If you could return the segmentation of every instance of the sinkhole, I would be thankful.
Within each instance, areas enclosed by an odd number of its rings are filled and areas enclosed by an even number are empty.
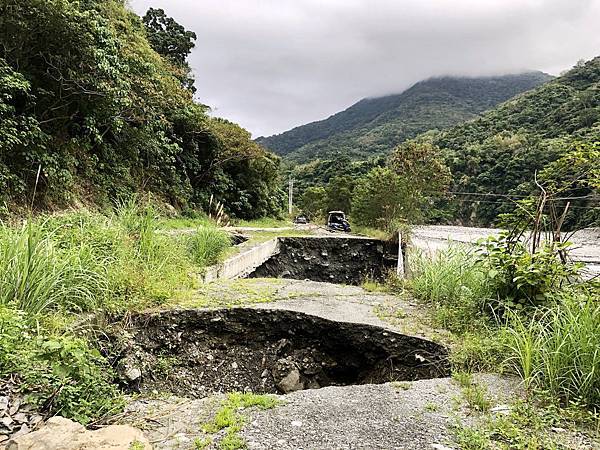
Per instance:
[[[286,278],[358,285],[366,279],[379,280],[383,279],[389,270],[397,266],[398,254],[398,248],[396,243],[367,238],[347,237],[283,237],[279,238],[277,251],[261,265],[248,275],[252,278]]]
[[[142,313],[129,317],[127,329],[113,336],[112,345],[119,355],[114,362],[124,387],[131,391],[146,393],[155,391],[171,393],[182,396],[200,398],[215,393],[235,391],[251,391],[257,393],[287,393],[298,390],[324,387],[414,380],[449,376],[448,352],[443,346],[420,338],[400,334],[376,326],[333,321],[292,311],[242,308],[220,310],[173,310],[154,313]]]

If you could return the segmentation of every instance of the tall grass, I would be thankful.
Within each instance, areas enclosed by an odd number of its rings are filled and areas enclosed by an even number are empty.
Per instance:
[[[541,309],[539,315],[531,321],[513,313],[504,329],[507,337],[507,345],[510,355],[509,360],[513,367],[523,378],[528,386],[546,390],[567,402],[577,401],[596,408],[600,408],[600,303],[596,294],[583,292],[573,293],[566,292],[561,295],[560,301],[553,307]]]
[[[199,227],[194,235],[190,237],[188,246],[194,262],[201,267],[209,266],[217,263],[220,257],[227,248],[231,246],[231,239],[228,233],[221,230],[214,226],[208,225]]]
[[[476,320],[484,317],[484,308],[492,293],[487,282],[486,276],[472,251],[464,246],[454,245],[447,249],[440,251],[432,257],[417,255],[410,260],[410,268],[413,276],[409,283],[413,295],[418,299],[428,303],[435,308],[435,317],[441,325],[452,331],[462,332],[471,328]]]
[[[169,235],[158,232],[159,216],[152,207],[140,203],[136,198],[119,203],[113,214],[107,215],[82,211],[34,219],[19,227],[0,225],[0,303],[37,315],[46,311],[62,309],[77,311],[86,311],[98,308],[120,310],[158,305],[186,290],[192,289],[197,281],[193,274],[201,271],[205,266],[216,263],[223,251],[231,245],[229,235],[211,224],[199,227],[196,235]]]
[[[76,246],[65,249],[57,245],[53,238],[57,230],[47,228],[45,223],[29,223],[15,229],[4,226],[0,227],[0,305],[12,305],[31,314],[36,315],[48,309],[62,306],[84,310],[90,310],[107,295],[107,284],[105,275],[98,269],[98,265],[88,257],[85,246]]]

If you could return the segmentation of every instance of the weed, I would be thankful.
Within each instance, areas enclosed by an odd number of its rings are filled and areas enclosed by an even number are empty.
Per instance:
[[[487,450],[492,448],[490,440],[486,432],[474,428],[458,426],[454,429],[455,439],[461,450]]]
[[[491,371],[496,371],[503,372],[505,364],[505,347],[503,341],[504,333],[494,330],[484,329],[477,333],[466,332],[458,338],[456,343],[453,347],[450,357],[453,370],[458,371],[464,371],[469,373]]]
[[[466,248],[454,245],[430,258],[418,255],[411,259],[411,270],[414,275],[408,285],[416,298],[429,304],[434,308],[434,317],[437,323],[451,331],[461,333],[474,328],[483,328],[485,324],[485,319],[482,314],[487,300],[491,294],[486,282],[486,277],[479,265],[475,256]],[[478,316],[481,321],[474,321]]]
[[[477,450],[490,448],[509,449],[542,449],[547,450],[573,448],[566,443],[564,445],[560,442],[561,436],[556,434],[551,430],[560,428],[565,432],[569,427],[570,416],[574,414],[581,415],[581,409],[577,408],[564,409],[558,408],[552,403],[535,405],[530,402],[519,401],[512,403],[510,413],[494,416],[485,416],[477,428],[458,426],[454,429],[455,438],[461,449]],[[587,428],[589,421],[579,430],[591,435],[595,432]],[[563,436],[568,441],[569,432]],[[580,413],[573,413],[576,409]]]
[[[471,408],[480,412],[488,412],[492,405],[492,403],[487,394],[487,389],[479,384],[474,380],[472,375],[466,372],[455,372],[452,376],[455,381],[461,386],[463,396],[470,408]]]
[[[57,413],[85,424],[91,421],[116,412],[123,406],[123,401],[112,381],[113,375],[110,367],[97,350],[91,348],[84,339],[62,334],[55,335],[48,332],[38,320],[34,325],[25,312],[0,305],[0,377],[16,374],[21,382],[21,388],[44,412]]]
[[[131,444],[130,443],[129,450],[144,450],[145,448],[145,444],[138,440],[134,440]]]
[[[189,238],[188,245],[189,251],[195,263],[202,267],[206,267],[217,263],[220,257],[227,248],[231,246],[231,238],[227,233],[213,226],[202,226],[197,229],[195,234]]]
[[[397,389],[400,390],[408,390],[412,387],[412,383],[411,382],[403,381],[402,382],[396,381],[397,382],[392,382],[392,386]]]
[[[220,430],[227,429],[226,435],[219,443],[219,448],[226,450],[232,450],[245,448],[245,442],[238,434],[245,422],[246,418],[238,411],[251,407],[257,407],[261,409],[270,409],[276,406],[279,402],[275,397],[267,395],[259,395],[251,393],[244,393],[234,392],[229,394],[225,400],[221,403],[220,407],[211,421],[204,424],[202,428],[204,432],[213,434],[219,432]]]
[[[210,438],[196,438],[194,441],[194,450],[203,450],[209,447],[212,443],[212,439]]]
[[[425,410],[428,412],[436,412],[439,410],[439,406],[435,403],[431,402],[427,402],[425,406]]]

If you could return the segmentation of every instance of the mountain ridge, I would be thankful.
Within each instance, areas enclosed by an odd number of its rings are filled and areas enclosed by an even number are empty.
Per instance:
[[[355,159],[384,154],[403,141],[431,129],[444,129],[477,117],[482,112],[521,93],[552,79],[550,75],[537,71],[530,71],[519,74],[497,76],[473,77],[439,76],[420,81],[400,93],[376,97],[366,97],[343,110],[324,119],[299,126],[285,132],[268,137],[259,137],[255,141],[285,158],[298,162],[306,162],[326,155],[333,151],[342,151]]]

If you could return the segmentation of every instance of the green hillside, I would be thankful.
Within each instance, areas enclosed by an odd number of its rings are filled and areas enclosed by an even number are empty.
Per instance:
[[[325,159],[336,151],[356,159],[388,153],[394,146],[423,132],[433,129],[444,129],[471,119],[501,102],[550,80],[550,76],[540,72],[531,72],[522,74],[495,77],[465,78],[446,77],[429,79],[418,83],[402,93],[378,98],[363,99],[351,107],[324,120],[298,127],[281,134],[266,138],[258,138],[257,142],[292,161],[303,163],[319,158]]]
[[[208,108],[193,101],[193,80],[186,58],[194,45],[195,34],[183,28],[161,10],[150,10],[143,20],[127,8],[122,0],[89,0],[84,2],[57,0],[10,1],[0,2],[0,206],[4,212],[33,204],[41,209],[68,206],[81,203],[103,205],[135,193],[150,193],[179,208],[206,208],[211,196],[224,203],[229,214],[245,218],[274,214],[280,210],[279,159],[253,142],[248,132],[235,124],[208,116]]]
[[[563,156],[579,143],[593,144],[600,141],[600,56],[585,63],[580,63],[563,75],[497,107],[477,119],[437,134],[433,139],[434,143],[441,148],[453,176],[452,192],[480,194],[476,195],[457,194],[451,204],[449,216],[464,223],[491,224],[499,214],[513,209],[515,199],[532,191],[534,177],[552,162]],[[588,225],[598,220],[597,198],[576,199],[572,204],[572,214],[578,217],[581,224]],[[569,191],[574,196],[594,196],[592,189],[577,189]]]

